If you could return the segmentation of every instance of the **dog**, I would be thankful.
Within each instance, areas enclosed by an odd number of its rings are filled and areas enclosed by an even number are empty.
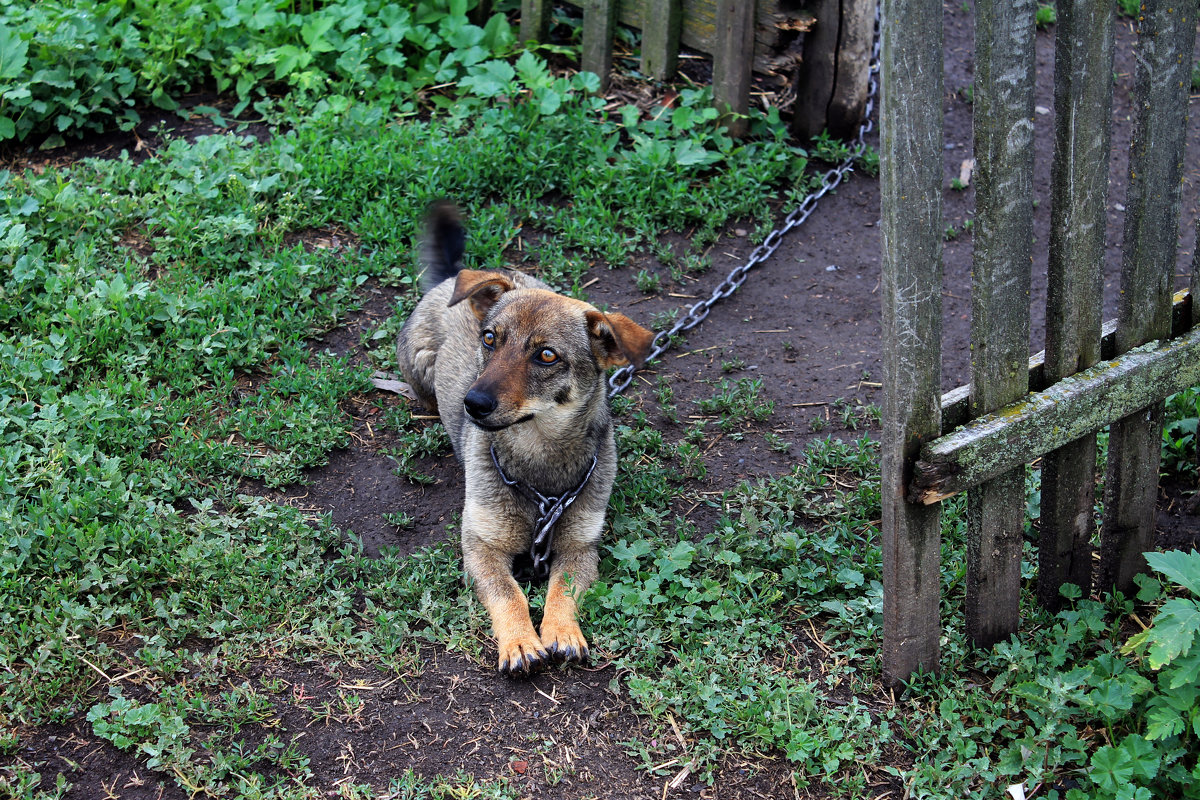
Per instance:
[[[618,462],[605,384],[606,369],[630,363],[640,367],[648,356],[655,335],[620,313],[604,313],[585,302],[554,293],[543,282],[516,271],[481,271],[462,268],[466,237],[457,209],[446,202],[432,206],[422,247],[424,295],[398,335],[397,353],[400,369],[419,402],[440,417],[465,472],[465,499],[460,530],[465,571],[490,616],[498,646],[498,670],[508,675],[529,673],[551,661],[586,662],[589,646],[577,620],[578,602],[597,575],[598,545]],[[513,569],[527,558],[536,577],[549,581],[539,635],[531,620],[528,603]]]

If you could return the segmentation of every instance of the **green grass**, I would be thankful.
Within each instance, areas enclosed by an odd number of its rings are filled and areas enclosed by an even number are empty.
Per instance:
[[[360,661],[410,677],[421,673],[420,647],[449,648],[486,667],[487,615],[463,584],[457,553],[450,545],[369,559],[327,519],[245,494],[247,482],[292,485],[350,435],[349,402],[368,392],[371,367],[389,367],[396,326],[415,301],[415,229],[429,200],[453,196],[471,214],[470,265],[499,266],[525,236],[524,257],[558,288],[577,294],[588,262],[622,268],[637,251],[660,252],[662,232],[696,229],[692,252],[669,254],[681,274],[704,269],[703,248],[734,219],[767,220],[774,191],[801,174],[804,158],[769,120],[756,120],[760,138],[736,143],[714,126],[706,92],[686,92],[670,119],[642,120],[632,108],[606,116],[586,76],[560,80],[530,55],[506,67],[484,61],[464,72],[472,102],[428,121],[399,123],[382,108],[329,97],[266,145],[229,135],[177,143],[142,165],[123,159],[25,175],[0,173],[0,702],[0,753],[19,752],[21,728],[85,716],[93,732],[188,789],[255,797],[303,797],[320,782],[292,743],[243,733],[277,716],[269,687],[255,688],[240,676],[257,660]],[[798,785],[869,798],[879,778],[893,776],[919,797],[991,797],[1006,783],[1079,782],[1071,797],[1196,796],[1197,699],[1174,684],[1191,676],[1199,646],[1187,635],[1194,589],[1186,564],[1166,563],[1160,580],[1143,581],[1139,615],[1155,632],[1132,641],[1121,625],[1136,608],[1130,599],[1073,597],[1066,611],[1051,617],[1023,598],[1026,623],[1020,637],[986,653],[970,651],[962,635],[964,523],[961,504],[949,503],[943,530],[943,670],[892,700],[880,688],[881,568],[877,445],[867,439],[816,443],[787,476],[703,496],[705,421],[659,429],[629,397],[615,401],[621,470],[612,498],[601,576],[584,605],[595,651],[618,665],[619,687],[663,734],[625,745],[648,769],[673,760],[710,779],[723,753],[786,757]],[[370,367],[312,352],[309,339],[346,319],[368,279],[403,289],[395,317],[363,337],[376,361]],[[697,407],[730,435],[773,413],[756,380],[721,378]],[[514,789],[467,775],[421,781],[406,774],[388,788],[353,787],[356,796],[507,797]],[[397,413],[387,421],[405,442],[397,462],[419,481],[412,452],[446,453],[444,434]],[[1166,443],[1181,469],[1194,455],[1195,391],[1172,399]],[[18,797],[54,796],[57,787],[35,786],[38,766],[0,768],[0,790]],[[354,247],[337,253],[287,245],[296,233],[332,227],[352,233]],[[354,720],[363,698],[347,694],[308,709],[313,720]],[[831,422],[849,431],[874,423],[878,409],[835,402]],[[701,529],[677,513],[680,498],[704,505],[718,521]],[[95,671],[132,677],[106,693],[90,689]],[[668,419],[679,419],[670,385],[660,381],[655,394]]]
[[[429,641],[481,658],[487,616],[463,588],[457,554],[449,547],[364,561],[328,520],[244,494],[251,480],[273,487],[294,484],[350,436],[349,401],[364,395],[372,367],[389,367],[396,326],[416,300],[415,238],[424,208],[434,197],[455,197],[471,214],[470,264],[497,267],[520,231],[532,234],[524,257],[558,288],[575,293],[585,266],[599,259],[617,269],[666,230],[695,227],[710,240],[734,217],[764,220],[774,188],[804,166],[803,152],[787,145],[782,127],[759,121],[762,138],[735,143],[715,125],[708,92],[689,91],[673,119],[661,124],[627,112],[610,119],[588,91],[593,77],[555,78],[532,56],[474,73],[477,104],[430,121],[396,124],[382,106],[353,105],[332,96],[265,145],[229,134],[176,143],[141,165],[124,158],[26,174],[0,173],[0,535],[0,730],[61,721],[85,712],[95,732],[191,790],[228,791],[238,775],[284,771],[302,784],[314,776],[286,743],[270,740],[246,749],[237,726],[255,723],[268,699],[219,692],[255,659],[360,659],[400,673],[418,674],[417,649]],[[380,357],[371,367],[312,352],[308,342],[356,309],[362,285],[372,279],[404,289],[395,317],[364,338]],[[410,479],[412,451],[445,452],[444,434],[397,419]],[[671,463],[662,473],[702,476],[704,463],[695,442],[660,447]],[[288,244],[304,231],[349,231],[352,248],[335,252]],[[138,675],[115,694],[97,698],[89,688],[96,673]],[[0,774],[3,790],[32,797],[32,773],[8,766]],[[8,754],[21,746],[15,732],[0,740]],[[519,100],[492,105],[490,92]]]

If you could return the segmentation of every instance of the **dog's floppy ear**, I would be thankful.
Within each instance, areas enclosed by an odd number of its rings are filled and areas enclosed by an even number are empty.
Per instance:
[[[644,363],[650,352],[655,336],[653,332],[642,327],[621,313],[605,314],[597,310],[588,310],[586,314],[588,331],[593,343],[593,348],[603,367],[621,366],[629,362],[640,368]]]
[[[504,293],[515,288],[515,284],[507,277],[501,273],[492,271],[462,270],[457,276],[454,290],[448,305],[453,306],[466,299],[470,300],[472,311],[481,322],[492,307]]]

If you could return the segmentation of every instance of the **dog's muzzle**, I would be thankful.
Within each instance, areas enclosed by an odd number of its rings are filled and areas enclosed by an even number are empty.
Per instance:
[[[482,422],[498,408],[498,400],[487,392],[472,388],[466,395],[463,401],[466,412],[475,421]]]

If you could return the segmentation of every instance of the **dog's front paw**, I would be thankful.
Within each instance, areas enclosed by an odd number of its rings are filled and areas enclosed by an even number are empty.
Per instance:
[[[498,669],[502,674],[509,675],[529,674],[541,667],[548,661],[549,655],[537,637],[530,636],[511,639],[499,643]]]
[[[550,620],[544,620],[541,629],[541,644],[551,656],[560,661],[581,663],[587,661],[589,655],[588,644],[577,623],[572,620],[568,622],[560,623]]]

